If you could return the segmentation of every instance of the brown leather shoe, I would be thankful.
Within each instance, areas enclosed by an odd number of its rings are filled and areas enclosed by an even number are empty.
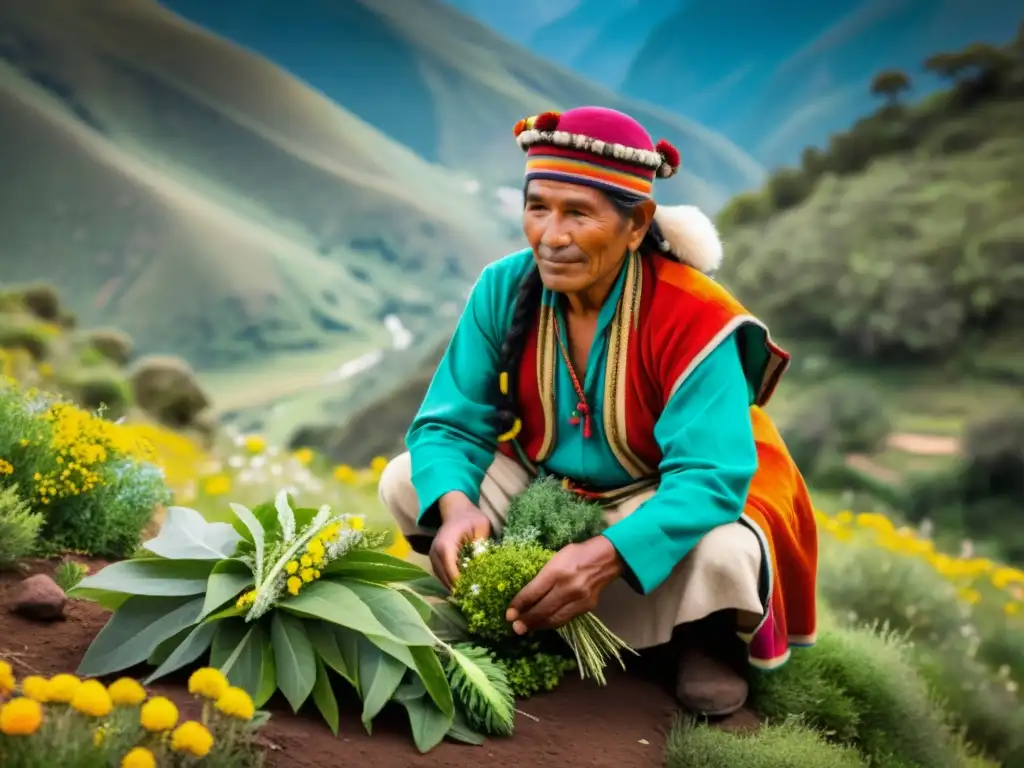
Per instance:
[[[681,704],[693,714],[708,717],[724,717],[741,709],[747,701],[749,686],[744,676],[731,666],[716,659],[696,646],[688,645],[682,650],[679,659],[676,693]]]

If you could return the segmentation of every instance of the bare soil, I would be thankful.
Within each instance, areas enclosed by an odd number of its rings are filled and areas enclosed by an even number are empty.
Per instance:
[[[479,747],[446,742],[424,756],[419,754],[412,742],[403,709],[386,710],[374,723],[372,737],[363,730],[359,716],[361,707],[355,695],[337,691],[342,710],[341,729],[336,739],[315,712],[293,715],[285,703],[276,698],[267,705],[273,716],[261,732],[270,768],[310,768],[341,764],[439,768],[476,768],[483,764],[526,765],[536,763],[551,768],[593,766],[612,768],[652,768],[663,765],[665,738],[678,708],[665,686],[654,683],[649,674],[611,674],[605,690],[573,677],[564,681],[555,692],[521,701],[517,707],[533,717],[518,716],[515,736],[510,739],[491,739]],[[73,672],[90,643],[110,615],[92,602],[71,601],[64,621],[48,624],[32,622],[7,610],[7,595],[25,574],[54,572],[55,562],[30,561],[24,574],[0,573],[0,657],[11,662],[19,675]],[[187,715],[196,707],[186,691],[183,674],[152,687],[179,703]],[[720,724],[729,730],[744,730],[757,725],[757,717],[747,710]],[[95,571],[103,563],[83,560]],[[145,670],[131,670],[141,677]]]
[[[959,454],[962,448],[960,438],[948,436],[905,433],[897,433],[890,436],[887,442],[889,447],[906,453],[924,456],[953,456]]]

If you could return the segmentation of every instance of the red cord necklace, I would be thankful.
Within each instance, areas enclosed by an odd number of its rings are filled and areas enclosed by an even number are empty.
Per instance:
[[[577,407],[570,416],[569,423],[574,426],[579,425],[582,420],[583,428],[582,434],[585,440],[592,436],[591,412],[587,402],[584,390],[578,379],[568,352],[562,338],[556,316],[552,316],[552,320],[555,336],[563,358],[567,366],[570,377],[578,399]]]

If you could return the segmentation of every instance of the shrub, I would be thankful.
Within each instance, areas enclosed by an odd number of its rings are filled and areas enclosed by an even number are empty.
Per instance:
[[[97,351],[105,358],[119,366],[125,365],[131,357],[133,349],[133,343],[131,337],[118,329],[96,329],[89,332],[86,337],[86,343]]]
[[[795,713],[803,715],[807,724],[826,734],[830,740],[856,748],[870,765],[927,766],[937,768],[958,766],[955,736],[944,721],[944,714],[933,700],[927,685],[912,663],[908,647],[891,634],[879,634],[858,629],[835,628],[822,634],[814,648],[794,652],[793,659],[780,670],[757,678],[755,690],[757,705],[762,714],[772,720],[784,720]]]
[[[826,466],[829,461],[850,453],[872,453],[881,448],[891,431],[891,423],[886,404],[878,392],[863,384],[845,381],[828,385],[807,399],[784,429],[787,444],[794,459],[803,472],[811,476]]]
[[[855,750],[830,744],[818,733],[792,720],[765,726],[750,734],[738,736],[704,724],[699,725],[689,720],[681,720],[673,729],[668,739],[666,768],[787,768],[862,768],[868,765]]]
[[[114,372],[101,370],[85,370],[78,373],[68,380],[62,382],[64,388],[68,391],[75,402],[87,410],[94,411],[102,410],[105,416],[116,419],[126,414],[131,404],[131,394],[128,386],[124,379]]]
[[[797,206],[807,198],[813,189],[814,180],[806,175],[802,170],[792,169],[780,169],[773,174],[768,181],[767,192],[772,205],[776,211],[782,211]]]
[[[21,289],[23,303],[30,313],[41,320],[49,322],[57,322],[61,316],[61,304],[59,296],[55,288],[48,284],[40,283],[26,286]]]
[[[153,463],[155,456],[151,445],[132,431],[68,403],[33,391],[21,392],[12,381],[0,383],[0,452],[11,465],[10,480],[17,483],[32,508],[43,513],[46,519],[41,538],[48,550],[78,550],[98,555],[119,557],[130,554],[137,547],[140,534],[156,507],[171,500],[160,470]]]
[[[1024,677],[1024,571],[980,557],[954,557],[936,550],[935,543],[907,529],[897,529],[884,515],[842,513],[832,516],[818,514],[822,543],[819,576],[820,594],[839,617],[857,626],[866,621],[880,622],[913,641],[908,657],[943,703],[955,727],[965,728],[971,741],[1008,766],[1024,760],[1024,711],[1016,689]]]
[[[190,426],[199,414],[210,405],[210,401],[198,382],[193,371],[186,361],[175,357],[151,356],[139,360],[130,375],[130,381],[135,401],[139,406],[168,426],[182,428]]]
[[[44,517],[41,513],[33,512],[29,504],[19,495],[17,486],[0,487],[0,571],[16,567],[20,560],[34,552],[40,530],[44,522]],[[11,466],[0,458],[0,482],[4,481],[4,470]]]
[[[50,355],[50,336],[42,326],[35,324],[26,324],[20,321],[10,324],[0,322],[0,347],[11,349],[20,349],[28,353],[34,361],[39,362],[48,359]]]

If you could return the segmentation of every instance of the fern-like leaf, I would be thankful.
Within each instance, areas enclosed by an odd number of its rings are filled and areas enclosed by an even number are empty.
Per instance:
[[[466,644],[447,646],[448,660],[446,671],[453,693],[458,699],[470,727],[495,735],[507,736],[513,733],[515,717],[515,700],[504,669],[494,660],[486,649]]]

